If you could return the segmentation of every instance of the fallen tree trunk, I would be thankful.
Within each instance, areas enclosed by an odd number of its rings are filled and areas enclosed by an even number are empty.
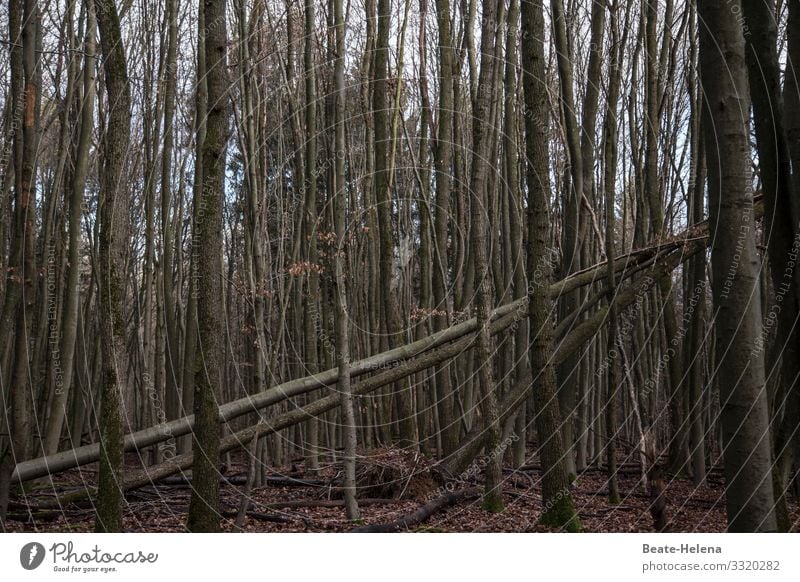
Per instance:
[[[302,407],[285,413],[227,436],[220,443],[221,454],[247,445],[253,439],[271,434],[307,420],[339,405],[339,394],[333,394]],[[361,381],[353,387],[353,396],[360,396],[458,355],[472,344],[474,337],[469,335],[454,342],[423,354],[396,367]],[[664,261],[655,266],[646,277],[642,277],[638,284],[616,294],[613,299],[618,311],[632,304],[661,278],[668,275],[679,264],[706,247],[703,243],[695,242],[682,250],[674,252]],[[140,469],[125,475],[121,484],[123,491],[154,483],[168,476],[190,468],[193,463],[193,454],[189,452],[169,459],[158,465]],[[485,433],[479,423],[475,425],[457,451],[438,465],[436,471],[443,480],[456,476],[464,471],[484,446]],[[606,306],[579,325],[556,346],[553,357],[556,364],[587,341],[606,321],[608,310]],[[507,420],[528,396],[532,380],[524,378],[515,384],[500,402],[501,423]],[[512,325],[527,313],[524,301],[519,308],[492,322],[490,329],[493,334]],[[92,489],[69,494],[38,507],[43,508],[82,499],[92,494]]]
[[[281,477],[267,476],[263,478],[264,484],[279,487],[328,487],[332,483],[326,480],[310,479],[298,479],[290,477]],[[192,481],[191,477],[173,477],[169,476],[153,484],[157,486],[192,488]],[[232,477],[220,476],[220,482],[225,484],[237,486],[246,484],[247,476],[242,475],[230,476]]]
[[[353,533],[394,533],[406,530],[411,527],[422,523],[428,519],[434,514],[446,508],[466,500],[478,498],[480,495],[480,490],[476,488],[447,493],[423,505],[413,512],[398,520],[387,524],[378,524],[358,527],[350,531]]]
[[[397,368],[414,359],[430,353],[438,347],[462,339],[475,331],[476,322],[474,318],[412,343],[354,363],[351,376],[355,378],[377,370]],[[282,384],[261,393],[231,402],[220,406],[220,420],[226,422],[285,400],[336,383],[339,374],[335,368],[321,373]],[[97,461],[99,457],[99,443],[79,447],[51,455],[19,463],[12,476],[13,480],[25,481],[54,474],[72,468]],[[138,450],[191,432],[194,421],[194,414],[126,435],[124,443],[125,452]],[[499,321],[524,309],[528,298],[523,298],[494,310],[493,322]]]
[[[427,355],[452,342],[462,341],[476,330],[477,321],[473,318],[409,344],[352,363],[351,377],[355,378],[394,366],[401,369],[409,362]],[[338,369],[330,369],[318,374],[290,381],[257,394],[245,397],[220,406],[220,420],[226,422],[277,403],[336,383],[338,376]],[[639,271],[641,267],[657,260],[661,264],[678,253],[685,261],[690,255],[676,252],[683,246],[706,246],[707,224],[701,223],[668,241],[623,255],[614,260],[623,280]],[[22,482],[54,474],[68,469],[97,461],[99,457],[100,444],[91,444],[20,463],[15,468],[12,480]],[[126,435],[123,446],[126,452],[138,450],[190,433],[194,424],[194,416],[190,415]],[[548,290],[552,297],[601,280],[605,275],[605,261],[552,284]],[[495,309],[492,314],[493,324],[510,316],[514,316],[508,326],[526,311],[527,296]],[[595,317],[585,321],[561,342],[582,342],[586,339],[572,340],[585,335],[574,333],[591,321],[597,321]],[[444,356],[434,364],[453,356]],[[685,243],[691,237],[692,244]]]
[[[329,508],[344,507],[345,503],[345,499],[336,499],[332,500],[326,499],[307,499],[301,500],[269,503],[260,504],[267,509],[286,509],[316,507]],[[375,505],[387,505],[398,504],[407,502],[407,500],[397,499],[368,498],[364,499],[358,499],[359,507]]]
[[[220,443],[220,454],[245,446],[253,440],[279,431],[319,415],[339,405],[339,394],[333,394],[317,400],[303,407],[285,413],[227,436]],[[471,335],[432,351],[396,367],[359,382],[353,386],[353,395],[358,396],[366,394],[453,357],[466,350],[475,339]],[[157,465],[136,470],[127,474],[120,485],[124,491],[148,485],[155,484],[161,479],[190,468],[193,463],[193,453],[189,452],[170,458]],[[42,508],[68,503],[83,499],[93,494],[93,489],[87,489],[66,494],[38,506]],[[496,333],[510,326],[524,314],[524,309],[518,314],[513,312],[494,322],[491,327],[492,332]]]
[[[704,241],[696,241],[689,244],[681,251],[674,252],[662,262],[655,265],[649,273],[641,278],[637,284],[614,295],[612,301],[618,313],[644,296],[658,280],[668,275],[681,263],[707,247]],[[463,439],[460,448],[447,458],[441,461],[436,469],[445,478],[452,478],[464,472],[484,447],[487,435],[481,423],[476,423],[468,435]],[[552,357],[554,365],[558,365],[570,354],[579,348],[600,329],[607,319],[610,303],[598,310],[590,317],[579,324],[556,345]],[[518,382],[502,399],[499,404],[501,423],[506,421],[519,407],[528,396],[531,381]]]

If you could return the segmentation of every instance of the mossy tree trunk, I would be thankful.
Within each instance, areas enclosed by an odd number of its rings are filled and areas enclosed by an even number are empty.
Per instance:
[[[581,526],[570,495],[570,481],[561,429],[562,422],[557,397],[557,380],[553,363],[552,316],[552,301],[547,291],[552,279],[552,268],[548,256],[550,217],[548,199],[550,192],[547,89],[544,48],[544,21],[542,0],[532,0],[522,2],[522,61],[524,96],[527,113],[525,117],[525,132],[526,178],[529,195],[528,216],[528,261],[529,299],[528,314],[531,337],[530,358],[534,379],[535,423],[543,472],[542,491],[544,510],[540,520],[543,524],[576,532]]]
[[[194,374],[194,402],[195,424],[193,439],[193,450],[195,459],[192,494],[190,502],[187,528],[194,532],[213,532],[219,530],[219,441],[220,437],[218,391],[221,385],[224,359],[223,342],[225,334],[222,277],[222,215],[228,123],[227,34],[225,0],[202,0],[204,4],[204,15],[206,26],[200,29],[200,35],[204,36],[205,70],[208,106],[204,141],[202,147],[202,189],[193,227],[195,280],[198,341]]]
[[[124,308],[125,282],[125,260],[128,243],[129,213],[129,199],[124,186],[126,182],[126,156],[130,145],[131,101],[125,52],[117,9],[114,2],[94,0],[103,56],[107,107],[107,120],[103,143],[99,221],[99,300],[102,359],[100,432],[101,448],[95,530],[101,532],[116,532],[122,529],[122,492],[120,485],[124,454],[121,415],[122,397],[126,380],[127,362]]]

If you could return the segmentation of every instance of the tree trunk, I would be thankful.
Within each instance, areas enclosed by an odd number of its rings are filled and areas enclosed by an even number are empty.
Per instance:
[[[765,317],[766,325],[776,326],[774,353],[779,354],[780,361],[773,364],[766,372],[768,384],[771,377],[778,376],[781,383],[780,400],[775,409],[784,410],[784,418],[776,421],[778,427],[774,436],[774,481],[780,531],[788,531],[791,525],[784,495],[784,483],[789,476],[792,462],[792,431],[797,429],[798,402],[800,391],[797,386],[800,375],[800,333],[798,326],[800,291],[800,269],[795,268],[792,253],[797,251],[795,237],[798,232],[797,200],[793,202],[791,162],[784,123],[784,110],[777,47],[777,27],[775,7],[763,1],[742,0],[742,7],[750,34],[746,35],[746,58],[758,154],[759,173],[763,186],[766,219],[764,225],[774,297],[768,304],[769,310]]]
[[[438,105],[438,129],[434,145],[435,183],[436,190],[434,232],[434,265],[432,271],[432,286],[434,302],[433,326],[435,331],[440,331],[449,325],[451,312],[448,295],[449,277],[449,260],[448,231],[452,214],[450,197],[452,182],[454,105],[453,80],[454,52],[452,42],[450,0],[436,0],[436,14],[439,36],[438,44],[440,77]],[[441,430],[442,456],[450,455],[457,447],[459,427],[454,414],[455,395],[452,388],[450,367],[446,366],[436,371],[436,400]]]
[[[566,17],[562,0],[551,0],[553,39],[557,54],[561,112],[564,123],[564,130],[569,162],[569,185],[563,195],[563,219],[561,249],[561,275],[565,276],[580,270],[581,244],[580,238],[581,224],[581,201],[584,191],[580,131],[577,120],[573,84],[573,71],[569,48]],[[567,469],[570,480],[575,480],[574,436],[573,425],[579,377],[579,358],[576,353],[558,367],[557,373],[559,406],[563,420],[561,429]],[[559,312],[562,317],[575,312],[579,304],[579,293],[569,293],[559,299]]]
[[[161,233],[162,255],[161,265],[162,307],[164,315],[165,345],[165,411],[167,420],[172,420],[188,413],[182,398],[180,370],[180,349],[177,324],[174,290],[174,237],[173,220],[171,216],[172,204],[172,160],[175,131],[173,120],[175,113],[177,74],[178,14],[178,0],[166,0],[165,17],[168,32],[166,50],[164,104],[164,134],[161,164]]]
[[[114,3],[95,0],[95,4],[103,57],[107,103],[107,122],[103,146],[104,155],[101,177],[100,227],[99,240],[100,326],[102,351],[101,410],[100,420],[101,450],[98,489],[96,531],[117,532],[122,530],[122,493],[120,485],[123,462],[123,432],[121,414],[127,367],[127,354],[125,342],[126,327],[123,308],[125,296],[125,259],[128,243],[129,205],[124,185],[127,152],[130,145],[131,101],[125,53],[117,10]]]
[[[704,102],[704,128],[709,180],[710,221],[712,233],[712,285],[716,339],[716,376],[719,383],[726,481],[726,497],[729,531],[740,532],[776,531],[772,486],[769,423],[765,387],[763,352],[753,351],[755,341],[762,333],[758,280],[759,262],[755,247],[753,204],[749,172],[750,164],[748,130],[749,96],[745,64],[745,46],[742,29],[731,6],[740,6],[738,1],[714,0],[698,0],[698,17],[702,23],[700,37],[700,68],[702,85],[707,98]]]
[[[544,21],[542,0],[522,2],[522,54],[524,99],[528,113],[525,117],[526,154],[527,160],[526,178],[529,194],[528,217],[528,263],[529,299],[528,312],[530,332],[533,337],[530,347],[530,362],[535,375],[534,386],[535,421],[541,462],[543,468],[542,501],[545,508],[540,520],[543,524],[577,532],[581,526],[570,495],[570,478],[560,429],[562,422],[557,398],[557,381],[553,362],[552,319],[552,300],[547,292],[552,276],[552,268],[547,240],[550,221],[548,198],[550,194],[547,93],[544,47]]]
[[[690,341],[688,349],[684,353],[684,367],[687,371],[688,380],[692,473],[694,485],[698,487],[705,483],[706,475],[706,431],[704,419],[706,391],[706,387],[704,382],[706,293],[707,288],[705,255],[698,255],[690,261],[688,268],[689,274],[687,289],[688,296],[684,298],[684,321],[690,320]],[[690,61],[692,68],[689,74],[691,75],[689,96],[691,100],[690,136],[692,152],[692,173],[690,173],[690,211],[689,218],[692,223],[703,220],[705,213],[706,162],[703,141],[701,117],[702,101],[697,76],[697,43],[696,39],[697,23],[695,13],[691,17]]]
[[[615,215],[617,162],[618,158],[618,126],[617,111],[620,93],[621,80],[620,57],[625,42],[620,43],[616,7],[610,15],[611,38],[610,51],[608,100],[606,105],[604,138],[605,156],[604,172],[602,186],[605,193],[605,251],[607,262],[607,283],[609,291],[615,289],[616,223]],[[617,469],[616,451],[618,438],[617,414],[620,379],[618,362],[622,344],[618,344],[618,312],[614,306],[613,295],[609,307],[609,325],[607,338],[606,369],[607,398],[606,403],[607,468],[609,497],[609,503],[618,504],[620,499]]]
[[[349,318],[345,267],[347,246],[346,216],[347,188],[345,173],[345,83],[344,75],[345,39],[345,25],[342,4],[342,0],[334,0],[334,16],[336,32],[334,73],[335,83],[335,183],[334,200],[335,228],[337,244],[335,262],[337,306],[336,319],[339,378],[338,387],[341,393],[341,402],[344,438],[344,490],[346,514],[350,521],[359,520],[360,513],[356,497],[356,454],[357,438],[353,400],[350,382],[350,355]]]
[[[227,51],[226,0],[202,0],[204,4],[204,19],[208,25],[198,31],[204,41],[208,108],[202,154],[202,191],[193,231],[194,243],[198,246],[193,251],[195,264],[198,343],[194,374],[194,397],[195,431],[193,437],[193,450],[196,459],[187,527],[192,532],[212,532],[219,530],[219,409],[217,391],[221,385],[224,355],[223,340],[225,334],[222,287],[222,213],[224,190],[228,114],[226,58]]]
[[[77,334],[80,299],[79,286],[81,234],[81,220],[83,212],[84,194],[93,128],[96,59],[95,52],[95,39],[96,21],[93,2],[88,2],[87,7],[86,36],[84,45],[83,98],[79,134],[69,198],[69,236],[68,269],[60,351],[60,356],[63,368],[60,374],[61,380],[56,379],[56,389],[51,403],[44,446],[44,455],[50,455],[57,452],[65,417],[67,413],[66,409],[73,378],[75,346]]]
[[[31,453],[32,438],[33,388],[31,384],[29,342],[36,287],[35,259],[33,242],[35,210],[35,168],[37,141],[36,125],[39,83],[36,67],[37,59],[35,51],[36,29],[39,20],[36,0],[9,0],[9,39],[21,39],[21,47],[17,40],[11,50],[11,101],[15,104],[14,119],[22,118],[21,131],[16,131],[13,140],[14,190],[14,227],[0,330],[0,366],[5,370],[3,364],[8,346],[13,345],[9,394],[12,414],[9,424],[11,446],[0,461],[0,529],[5,529],[5,518],[11,484],[10,477],[15,463],[27,460]]]
[[[474,106],[473,147],[475,151],[472,164],[471,187],[476,196],[472,201],[471,245],[475,263],[475,285],[478,291],[477,306],[477,321],[478,333],[476,347],[479,383],[482,390],[484,425],[488,433],[486,452],[490,459],[486,467],[486,481],[483,505],[486,510],[497,512],[502,511],[503,505],[501,490],[502,472],[502,454],[497,454],[500,443],[500,430],[493,372],[493,346],[489,326],[493,299],[492,282],[490,278],[488,258],[488,219],[486,215],[488,207],[488,171],[493,149],[491,142],[492,129],[489,123],[492,109],[497,100],[497,88],[493,86],[495,54],[495,46],[499,39],[498,4],[490,0],[483,5],[480,49],[481,58],[477,97]]]

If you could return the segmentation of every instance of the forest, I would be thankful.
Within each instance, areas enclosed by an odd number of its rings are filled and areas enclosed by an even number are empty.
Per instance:
[[[796,532],[800,526],[800,85],[800,0],[5,0],[0,7],[0,345],[0,531],[7,532],[578,532]]]

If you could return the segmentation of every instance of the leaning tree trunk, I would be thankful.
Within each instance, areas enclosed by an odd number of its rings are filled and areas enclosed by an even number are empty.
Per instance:
[[[712,288],[716,342],[716,372],[720,393],[726,484],[726,497],[729,531],[740,532],[776,531],[772,486],[769,422],[766,396],[763,352],[754,349],[762,331],[758,276],[760,267],[756,250],[752,192],[750,187],[749,112],[750,105],[745,64],[745,45],[742,29],[731,6],[740,7],[738,0],[698,0],[698,15],[701,23],[700,44],[701,83],[707,97],[704,103],[704,126],[709,185],[709,201],[712,244]]]
[[[128,242],[129,203],[127,195],[122,186],[125,182],[125,160],[130,141],[131,101],[126,59],[117,9],[113,2],[95,0],[95,5],[103,55],[108,119],[103,143],[104,153],[101,177],[100,228],[99,238],[100,328],[102,356],[101,403],[100,429],[101,449],[98,487],[96,531],[114,532],[122,530],[122,493],[120,486],[123,457],[123,432],[121,418],[122,395],[127,367],[124,309],[125,276],[125,258]]]

